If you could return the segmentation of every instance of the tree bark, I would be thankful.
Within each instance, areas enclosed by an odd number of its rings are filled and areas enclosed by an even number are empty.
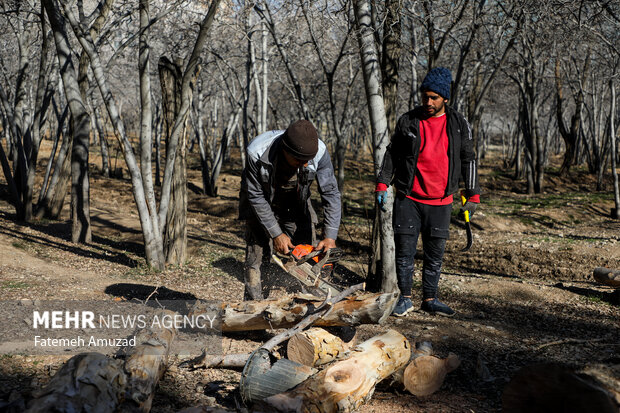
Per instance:
[[[72,127],[73,139],[71,159],[71,171],[72,175],[71,194],[72,242],[90,243],[92,239],[90,220],[90,212],[88,162],[90,134],[90,118],[80,92],[75,68],[73,64],[73,54],[66,31],[64,18],[61,14],[59,6],[55,0],[47,0],[43,2],[54,34],[59,65],[65,93],[72,116]]]
[[[393,133],[396,128],[398,99],[399,63],[402,51],[401,42],[401,2],[398,0],[388,0],[385,2],[386,14],[384,24],[384,30],[381,67],[382,79],[383,101],[384,99],[388,131],[389,134]]]
[[[406,364],[410,357],[410,344],[404,336],[394,330],[390,330],[386,333],[372,338],[357,346],[351,357],[345,360],[339,361],[311,377],[290,391],[272,396],[264,400],[266,404],[279,412],[301,411],[306,412],[351,412],[356,410],[368,401],[372,395],[376,384]]]
[[[611,99],[610,112],[610,140],[611,164],[614,193],[614,208],[611,212],[611,216],[614,220],[620,218],[620,190],[616,162],[617,153],[616,146],[615,110],[615,103],[616,99],[615,86],[613,80],[610,80]]]
[[[166,219],[163,242],[166,264],[181,265],[186,259],[187,230],[186,226],[187,192],[185,150],[185,127],[181,135],[181,141],[177,147],[177,151],[171,189],[171,204]],[[181,89],[182,75],[180,65],[162,57],[159,63],[159,70],[162,93],[162,103],[164,115],[164,123],[166,132],[167,154],[171,152],[171,133],[180,111],[182,98]]]
[[[377,53],[374,41],[371,19],[370,6],[367,0],[354,0],[353,5],[359,34],[358,38],[360,49],[366,95],[373,138],[373,154],[375,175],[378,174],[389,140],[385,107],[382,95],[380,69],[378,65]],[[394,239],[392,225],[392,205],[389,204],[386,212],[380,213],[379,217],[381,233],[382,291],[387,292],[397,291]],[[379,257],[373,257],[375,261]]]

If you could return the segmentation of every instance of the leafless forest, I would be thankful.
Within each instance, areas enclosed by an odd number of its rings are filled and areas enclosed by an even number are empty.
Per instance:
[[[545,190],[545,172],[550,155],[563,154],[560,175],[569,174],[575,165],[586,165],[600,187],[613,162],[618,126],[615,87],[620,71],[620,11],[616,2],[388,1],[384,2],[306,1],[244,2],[215,1],[58,1],[3,1],[2,6],[1,96],[2,144],[0,155],[5,181],[4,195],[14,205],[17,219],[30,221],[37,217],[57,218],[63,207],[66,182],[71,181],[72,241],[88,243],[92,239],[89,211],[89,155],[99,153],[98,171],[107,177],[119,172],[119,158],[129,172],[144,237],[147,262],[155,268],[181,263],[185,257],[186,153],[193,150],[200,153],[204,193],[217,197],[218,176],[233,148],[243,148],[253,137],[266,130],[286,127],[293,119],[306,118],[314,122],[331,149],[341,188],[344,180],[347,157],[369,152],[380,157],[398,115],[418,103],[418,82],[428,69],[442,64],[453,71],[452,104],[464,113],[472,125],[480,157],[484,157],[491,138],[501,142],[503,161],[514,168],[515,178],[527,177],[527,193],[539,193]],[[54,141],[50,159],[38,159],[42,140]],[[41,186],[35,186],[36,165],[47,164]],[[383,105],[373,105],[372,96],[382,97]]]
[[[94,194],[105,198],[102,182],[128,182],[132,199],[124,204],[139,218],[140,246],[136,253],[150,271],[177,271],[192,258],[188,207],[191,188],[204,199],[224,203],[236,194],[246,145],[263,131],[286,128],[292,120],[310,119],[328,146],[344,200],[359,194],[346,193],[351,176],[366,177],[367,192],[399,115],[419,104],[419,84],[429,69],[444,65],[453,75],[450,103],[470,121],[481,166],[487,160],[483,198],[494,191],[556,207],[558,190],[575,191],[564,201],[573,203],[578,192],[604,194],[605,240],[609,240],[620,211],[617,164],[620,159],[620,5],[617,1],[455,0],[288,0],[266,1],[216,0],[0,0],[0,198],[7,207],[3,220],[32,228],[69,216],[71,245],[97,245],[90,215]],[[364,262],[365,271],[383,273],[383,290],[392,290],[394,261],[388,257],[392,241],[390,211],[384,214],[368,213],[362,227],[372,227],[367,238],[358,241],[368,252],[369,262],[382,262],[383,272]],[[617,246],[608,258],[603,251],[600,265],[617,265]],[[190,163],[201,179],[190,185]],[[526,271],[509,257],[505,267]],[[496,197],[488,208],[509,207]],[[508,244],[495,262],[513,254]],[[570,273],[570,257],[561,264]],[[485,229],[501,227],[481,221]],[[477,266],[459,259],[456,265]]]

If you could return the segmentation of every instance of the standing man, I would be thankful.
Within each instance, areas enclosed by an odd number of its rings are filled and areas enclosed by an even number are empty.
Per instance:
[[[377,180],[376,197],[381,208],[386,202],[388,185],[393,184],[396,189],[393,210],[393,225],[395,237],[397,280],[401,295],[393,313],[397,316],[404,316],[414,309],[411,300],[412,281],[417,242],[421,233],[423,242],[422,297],[421,309],[429,313],[451,316],[455,311],[437,299],[438,285],[446,242],[448,237],[453,195],[458,190],[459,178],[463,179],[465,186],[464,195],[467,200],[460,212],[469,211],[470,216],[474,214],[480,195],[472,136],[469,125],[462,115],[447,105],[452,79],[450,71],[442,66],[429,71],[421,85],[422,105],[401,116],[386,152]]]
[[[246,220],[246,256],[244,278],[245,288],[244,299],[263,300],[260,265],[264,261],[268,262],[271,256],[271,243],[276,253],[287,254],[298,244],[315,244],[314,224],[317,220],[310,199],[310,189],[312,182],[316,180],[324,211],[324,237],[315,248],[327,250],[335,247],[341,216],[341,206],[340,195],[330,157],[325,144],[318,138],[318,134],[312,123],[306,120],[299,120],[290,124],[286,130],[272,131],[266,132],[253,139],[247,148],[247,162],[242,174],[240,197],[240,219]]]

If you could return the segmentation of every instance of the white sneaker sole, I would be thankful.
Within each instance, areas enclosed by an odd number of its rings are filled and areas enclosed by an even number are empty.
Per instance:
[[[392,315],[398,317],[404,317],[408,315],[409,314],[414,311],[413,307],[410,307],[404,312],[400,314],[394,313],[393,311]]]

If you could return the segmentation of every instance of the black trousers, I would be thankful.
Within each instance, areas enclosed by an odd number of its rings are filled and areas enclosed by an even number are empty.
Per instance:
[[[433,206],[420,203],[412,200],[401,194],[397,194],[394,204],[393,215],[393,225],[395,236],[396,260],[396,269],[398,285],[402,295],[410,296],[413,282],[414,264],[418,239],[421,233],[423,244],[423,252],[422,287],[423,299],[436,297],[446,243],[449,236],[449,228],[452,205]]]
[[[245,234],[246,244],[246,250],[244,274],[244,286],[245,284],[244,297],[245,300],[259,300],[264,299],[261,270],[261,264],[267,264],[271,260],[272,248],[272,241],[269,235],[257,219],[250,219],[246,221],[246,230]],[[293,245],[304,244],[314,244],[314,227],[310,217],[301,216],[284,220],[277,220],[285,234],[290,237]],[[270,286],[267,284],[267,295]]]

